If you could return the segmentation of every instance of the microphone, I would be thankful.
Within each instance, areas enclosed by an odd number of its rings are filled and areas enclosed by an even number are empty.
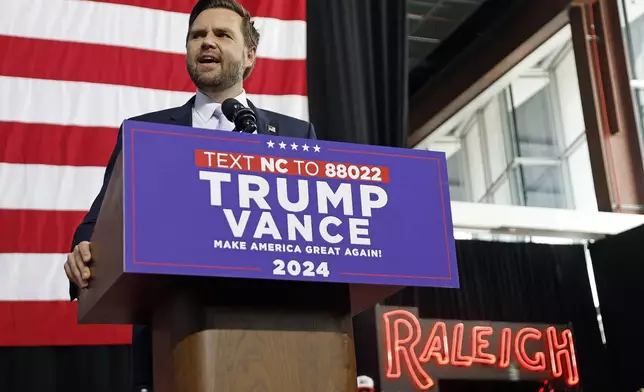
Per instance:
[[[227,98],[222,104],[222,111],[228,120],[235,124],[235,132],[254,133],[257,129],[257,119],[255,114],[251,109],[244,106],[234,98]]]

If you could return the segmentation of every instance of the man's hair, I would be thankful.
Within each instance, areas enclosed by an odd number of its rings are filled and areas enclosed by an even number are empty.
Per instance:
[[[235,12],[242,18],[241,25],[241,30],[246,48],[249,49],[257,48],[259,44],[260,34],[254,26],[250,13],[240,4],[235,0],[199,0],[193,8],[190,14],[189,20],[187,40],[189,40],[190,30],[197,17],[204,11],[215,8],[224,8]],[[253,63],[250,67],[245,69],[243,77],[246,79],[250,75],[256,63]]]

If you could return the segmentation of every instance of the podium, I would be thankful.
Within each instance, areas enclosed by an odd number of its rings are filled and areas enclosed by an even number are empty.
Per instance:
[[[235,134],[174,126],[126,121],[122,128],[122,150],[116,161],[91,241],[92,281],[79,295],[78,318],[80,323],[141,324],[152,327],[155,392],[356,391],[356,370],[351,317],[407,285],[459,287],[449,210],[444,157],[434,152],[410,152],[410,156],[431,157],[425,165],[438,168],[435,178],[427,178],[429,191],[407,195],[392,188],[397,181],[401,190],[405,184],[397,172],[409,170],[398,162],[387,166],[382,154],[349,154],[334,150],[357,148],[347,144],[258,135]],[[381,185],[366,181],[359,198],[340,192],[351,178],[335,178],[329,169],[351,160],[359,167],[378,168]],[[397,228],[404,223],[399,208],[429,194],[435,205],[406,218],[416,230],[439,224],[436,235],[423,233]],[[433,243],[438,243],[431,260],[408,260]],[[397,234],[418,242],[410,252]],[[306,197],[301,180],[317,184],[317,193],[311,186]],[[315,165],[325,168],[326,178],[312,172]],[[344,221],[361,210],[364,219]],[[365,151],[383,151],[381,147],[362,146]],[[329,205],[311,202],[326,197]],[[268,183],[277,180],[276,188],[265,188]],[[300,189],[298,201],[291,189]],[[309,222],[323,216],[318,225]],[[307,142],[312,152],[302,150]],[[389,156],[400,151],[387,149]]]

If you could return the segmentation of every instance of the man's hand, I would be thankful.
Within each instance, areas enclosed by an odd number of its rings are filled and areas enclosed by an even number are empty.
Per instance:
[[[90,244],[88,241],[84,241],[75,246],[74,251],[67,255],[67,259],[64,265],[64,269],[69,280],[75,283],[80,288],[86,288],[91,275],[90,268],[86,265],[91,261]]]

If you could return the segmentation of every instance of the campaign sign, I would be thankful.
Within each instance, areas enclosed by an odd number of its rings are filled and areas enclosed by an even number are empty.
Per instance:
[[[122,142],[125,243],[125,271],[146,273],[415,286],[459,287],[451,216],[446,161],[443,153],[254,134],[199,129],[187,127],[126,121],[123,127]]]

